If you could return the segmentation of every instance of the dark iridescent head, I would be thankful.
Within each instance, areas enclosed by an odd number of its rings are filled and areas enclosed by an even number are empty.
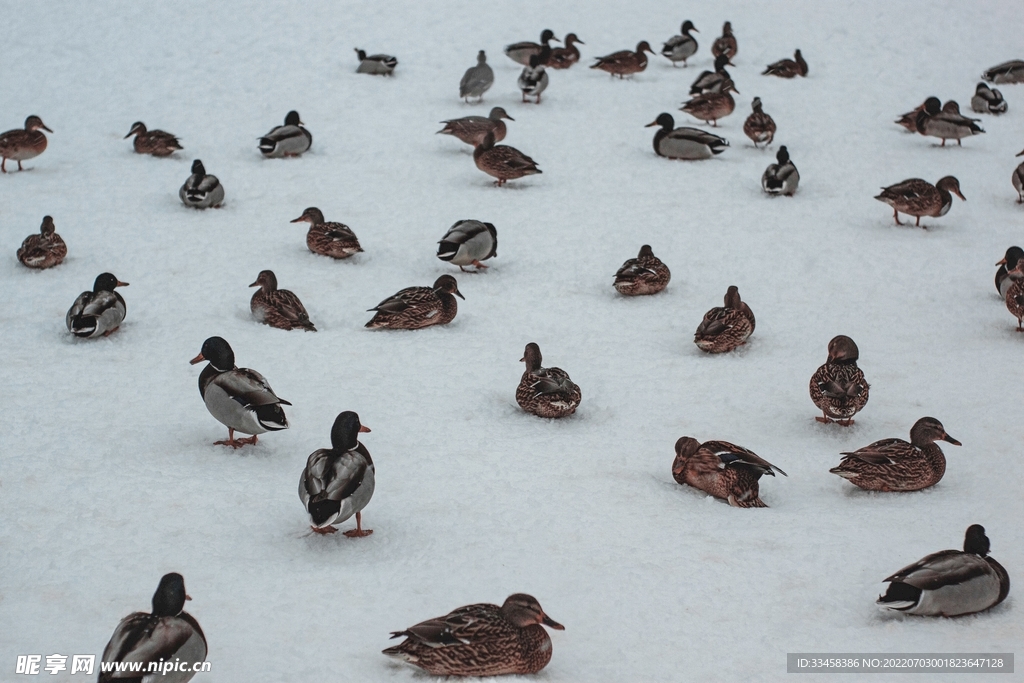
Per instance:
[[[320,224],[326,222],[323,213],[316,207],[310,207],[305,209],[301,216],[291,221],[291,223],[308,222],[314,225]]]
[[[979,82],[976,87],[976,94],[980,94],[982,91],[989,90],[989,88],[986,83],[982,82]]]
[[[674,119],[672,115],[668,113],[661,113],[654,122],[646,125],[645,127],[659,126],[667,132],[671,132],[674,128]]]
[[[356,52],[359,60],[362,61],[366,59],[366,53],[363,49],[355,48],[355,52]]]
[[[726,65],[731,65],[728,55],[723,53],[716,57],[715,60],[714,65],[716,72],[723,72]]]
[[[685,20],[681,27],[681,33],[685,35],[690,31],[694,31],[699,32],[690,20]]]
[[[181,613],[184,607],[185,601],[192,599],[186,594],[183,578],[179,573],[168,573],[162,577],[152,599],[152,615],[163,617],[174,617]]]
[[[1007,271],[1014,269],[1020,259],[1024,258],[1024,250],[1016,246],[1012,246],[1007,249],[1003,259],[995,264],[1005,266]]]
[[[456,279],[450,275],[442,275],[437,279],[433,285],[434,291],[443,291],[457,296],[465,301],[465,297],[459,292]]]
[[[924,110],[928,115],[937,115],[941,110],[941,101],[936,97],[928,97],[923,104]]]
[[[140,121],[136,121],[138,122],[133,123],[128,134],[123,138],[126,139],[135,135],[139,135],[147,133],[147,129],[144,123]]]
[[[31,131],[41,129],[51,133],[53,133],[53,131],[47,127],[39,116],[34,115],[27,117],[25,123],[25,130]]]
[[[367,433],[371,431],[369,428],[361,425],[358,414],[352,411],[344,411],[337,416],[331,431],[332,448],[336,451],[350,451],[358,446],[358,434],[362,432]]]
[[[226,340],[219,336],[215,336],[207,339],[202,345],[200,354],[191,360],[190,364],[196,364],[205,360],[209,362],[214,369],[223,372],[232,370],[235,366],[235,359],[232,349]]]
[[[259,274],[256,280],[248,287],[253,287],[260,286],[263,292],[272,292],[277,290],[278,286],[276,275],[270,270],[262,270]]]
[[[964,544],[964,552],[978,555],[984,557],[989,553],[990,547],[990,541],[986,535],[984,527],[977,524],[973,524],[966,530]]]
[[[542,624],[557,630],[565,630],[563,626],[546,615],[536,599],[528,594],[513,594],[508,597],[500,608],[500,613],[508,621],[521,629],[536,624]]]
[[[47,215],[42,220],[40,228],[40,233],[45,236],[52,235],[55,231],[55,226],[53,220],[51,216]]]
[[[286,125],[298,126],[302,123],[299,116],[298,112],[293,110],[294,111],[289,111],[285,118],[284,123]]]
[[[859,350],[856,344],[850,337],[843,335],[838,335],[831,340],[828,345],[828,362],[856,362],[859,358]]]
[[[117,286],[128,286],[129,283],[119,281],[114,275],[108,272],[106,272],[101,274],[95,279],[93,292],[96,293],[104,291],[112,292]]]
[[[205,176],[206,174],[204,166],[201,161],[201,160],[197,159],[193,161],[191,168],[192,174],[200,176]]]
[[[782,145],[777,153],[777,160],[778,164],[783,165],[789,162],[790,158],[787,147],[784,145]]]
[[[561,42],[554,34],[550,29],[546,29],[542,31],[540,38],[540,43],[545,44],[554,39],[557,42]]]

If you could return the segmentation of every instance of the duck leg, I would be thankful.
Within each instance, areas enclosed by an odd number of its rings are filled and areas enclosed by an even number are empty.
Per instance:
[[[327,535],[332,534],[337,532],[336,528],[332,526],[328,526],[320,528],[315,527],[311,526],[312,532],[322,535]]]
[[[7,172],[5,167],[6,161],[6,157],[3,157],[2,161],[0,161],[0,169],[3,173]]]
[[[823,409],[823,417],[815,417],[815,420],[821,423],[828,424],[832,421]]]
[[[344,532],[344,535],[348,537],[364,537],[373,533],[373,530],[368,529],[364,531],[361,527],[361,511],[356,513],[357,528],[355,529]]]
[[[894,219],[897,225],[903,225],[903,223],[899,221],[898,216],[898,212],[895,208],[894,211]]]
[[[234,439],[234,430],[229,427],[229,439],[225,441],[218,441],[214,442],[214,445],[227,445],[233,448],[239,448],[247,444],[256,444],[258,440],[256,434],[246,439]]]
[[[488,267],[489,266],[485,265],[478,260],[474,260],[472,263],[478,270],[481,269],[487,269]]]

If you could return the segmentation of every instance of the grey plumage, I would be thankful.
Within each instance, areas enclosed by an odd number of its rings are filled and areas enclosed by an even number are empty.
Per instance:
[[[477,64],[466,71],[460,82],[460,97],[467,100],[471,97],[478,98],[481,102],[484,93],[494,84],[494,74],[492,68],[487,64],[485,50],[480,50],[477,57]]]
[[[549,83],[549,77],[542,59],[539,55],[531,55],[529,65],[524,68],[519,76],[517,84],[522,92],[524,102],[526,102],[528,96],[535,97],[537,105],[541,102],[541,95],[547,87]]]
[[[213,207],[219,207],[223,201],[225,194],[224,189],[216,176],[206,174],[204,166],[200,160],[194,160],[192,167],[192,173],[179,190],[179,196],[183,204],[192,208],[203,209]]]
[[[981,113],[997,115],[1005,113],[1008,109],[1006,101],[1003,98],[1001,93],[998,89],[990,88],[984,83],[978,83],[975,94],[972,98],[971,103],[971,107],[973,111]]]
[[[297,112],[293,111],[287,115],[284,125],[274,127],[271,131],[259,140],[258,148],[263,155],[268,158],[280,158],[288,156],[298,156],[305,152],[311,147],[312,135],[303,125]]]
[[[118,286],[128,286],[109,273],[104,273],[96,278],[93,290],[80,293],[66,315],[66,325],[68,330],[78,338],[93,338],[109,334],[119,327],[126,315],[126,305],[122,297],[114,289]]]
[[[396,58],[390,55],[382,54],[367,55],[362,49],[354,48],[360,63],[356,72],[373,75],[392,75],[392,74],[398,63]]]
[[[799,172],[791,161],[786,146],[781,146],[777,154],[777,163],[769,165],[763,174],[761,182],[763,191],[769,194],[792,196],[796,192],[800,178]]]
[[[664,43],[661,54],[670,60],[674,67],[678,61],[683,61],[684,67],[687,65],[686,60],[697,52],[698,46],[697,41],[690,35],[690,31],[697,31],[690,20],[686,20],[681,27],[681,34],[673,36]]]
[[[497,240],[496,229],[494,225],[476,220],[460,220],[453,225],[439,242],[437,257],[442,260],[459,266],[464,271],[466,266],[475,265],[479,268],[484,266],[480,262],[496,256]]]

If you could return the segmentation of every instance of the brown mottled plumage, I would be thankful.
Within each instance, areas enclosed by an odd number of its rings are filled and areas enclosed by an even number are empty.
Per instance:
[[[502,119],[515,120],[501,107],[493,107],[487,117],[471,116],[444,121],[445,127],[436,133],[451,135],[470,145],[476,146],[481,145],[488,131],[493,134],[495,142],[499,142],[506,137],[506,126]]]
[[[802,55],[801,51],[797,49],[794,54],[794,59],[783,59],[768,65],[762,75],[772,75],[784,78],[790,79],[796,76],[806,77],[808,70],[808,66]]]
[[[621,294],[629,296],[654,294],[664,290],[670,280],[671,274],[667,266],[653,254],[652,248],[648,245],[643,245],[636,258],[628,259],[616,273],[614,287]]]
[[[914,225],[920,227],[921,216],[939,217],[945,215],[949,210],[952,204],[951,192],[966,201],[960,189],[958,180],[952,176],[945,176],[934,185],[918,178],[909,179],[894,185],[882,188],[882,193],[874,198],[888,204],[894,209],[894,219],[897,225],[903,225],[897,217],[900,212],[917,217]]]
[[[912,133],[917,133],[917,121],[919,114],[925,110],[926,105],[924,102],[913,110],[900,116],[901,117],[893,122],[903,127],[908,131]]]
[[[558,418],[573,414],[581,401],[581,392],[579,386],[573,383],[566,371],[556,367],[542,368],[542,356],[538,345],[532,342],[527,345],[521,362],[526,362],[526,369],[517,388],[516,395],[517,403],[527,412],[544,418]]]
[[[678,483],[694,487],[720,499],[727,500],[733,507],[768,507],[759,497],[759,478],[765,474],[774,476],[776,471],[788,477],[785,472],[764,460],[748,449],[723,441],[710,441],[702,444],[692,437],[681,437],[675,444],[676,455],[672,469],[673,477]]]
[[[135,136],[133,142],[134,151],[139,154],[149,154],[156,157],[165,157],[171,155],[177,150],[183,149],[177,137],[162,130],[148,130],[143,122],[135,122],[124,139]]]
[[[373,329],[383,328],[396,329],[419,329],[430,326],[448,324],[457,315],[457,303],[454,297],[464,298],[458,289],[456,279],[450,275],[441,275],[431,287],[414,287],[406,288],[389,297],[369,311],[375,311],[375,316],[364,326]]]
[[[728,352],[744,344],[754,330],[756,323],[753,313],[747,304],[741,301],[737,286],[730,286],[724,298],[724,307],[716,307],[707,312],[695,333],[694,343],[702,350],[711,353]]]
[[[810,396],[814,404],[823,412],[823,417],[815,417],[818,422],[828,423],[834,420],[845,427],[854,424],[853,416],[863,408],[868,400],[870,388],[857,364],[859,353],[858,347],[852,339],[844,335],[835,336],[829,343],[827,361],[812,375],[809,385]]]
[[[308,249],[315,253],[337,259],[344,259],[363,251],[356,236],[348,226],[342,223],[334,222],[326,222],[323,214],[317,207],[308,207],[301,216],[291,221],[291,223],[308,222],[311,226],[307,232],[306,241]]]
[[[743,128],[744,132],[753,142],[756,148],[759,143],[764,143],[766,147],[773,141],[776,130],[776,124],[770,115],[763,112],[762,103],[759,97],[755,97],[752,102],[752,112],[745,121]]]
[[[460,607],[444,616],[422,622],[405,630],[392,632],[392,638],[406,637],[401,644],[383,650],[384,654],[421,668],[435,676],[491,676],[511,674],[533,674],[544,668],[552,657],[552,643],[542,624],[557,630],[564,630],[563,626],[546,615],[536,599],[526,594],[513,594],[500,606],[483,603]]]
[[[21,161],[33,158],[41,154],[47,147],[47,138],[39,129],[53,133],[38,116],[33,115],[26,118],[24,129],[13,129],[0,134],[0,171],[6,173],[5,163],[9,159],[17,161],[19,171],[23,170]]]
[[[504,185],[507,180],[516,179],[529,175],[542,173],[534,160],[517,149],[510,146],[496,145],[493,133],[487,132],[484,137],[482,142],[476,146],[473,155],[476,165],[480,170],[497,179],[494,184],[498,186]]]
[[[1018,320],[1017,332],[1024,332],[1022,325],[1024,321],[1024,258],[1017,260],[1016,265],[1007,271],[1007,276],[1012,283],[1007,287],[1004,299],[1007,308]]]
[[[620,78],[636,73],[644,71],[647,66],[648,60],[645,52],[654,53],[647,41],[642,41],[638,44],[635,52],[627,50],[617,52],[597,58],[597,62],[589,67],[603,70]]]
[[[911,442],[896,438],[880,440],[853,452],[844,452],[841,464],[829,471],[848,480],[862,489],[878,491],[914,491],[929,487],[940,481],[945,471],[946,463],[944,454],[935,441],[942,440],[960,446],[960,442],[947,434],[941,422],[931,417],[923,417],[916,422],[910,432]]]
[[[732,30],[731,22],[726,21],[723,26],[723,31],[721,36],[715,40],[711,47],[711,53],[716,58],[721,55],[725,55],[730,62],[737,53],[738,49],[737,42]]]
[[[17,252],[17,259],[27,267],[39,269],[46,269],[60,264],[67,255],[67,247],[61,237],[55,231],[55,227],[51,216],[44,216],[39,234],[32,234],[25,239]]]
[[[564,43],[565,47],[557,48],[552,49],[547,61],[547,66],[556,69],[567,69],[579,61],[581,55],[574,43],[585,44],[583,41],[579,40],[575,33],[569,33],[566,37]]]
[[[303,329],[307,331],[316,331],[314,324],[310,321],[307,311],[296,295],[291,291],[278,289],[276,276],[271,270],[260,271],[257,279],[249,287],[261,287],[251,298],[250,306],[253,317],[259,322],[284,330]]]
[[[700,94],[683,104],[680,110],[717,127],[717,120],[731,114],[735,108],[735,101],[730,92],[738,93],[731,79],[726,78],[718,92],[707,92]]]

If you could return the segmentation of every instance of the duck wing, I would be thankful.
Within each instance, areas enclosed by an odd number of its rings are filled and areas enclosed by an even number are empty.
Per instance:
[[[556,367],[551,368],[541,368],[530,375],[532,382],[529,386],[535,390],[537,395],[556,393],[572,393],[577,387],[564,370]]]
[[[748,467],[757,471],[762,474],[774,476],[775,472],[788,476],[785,472],[760,457],[748,449],[736,445],[729,442],[719,441],[704,442],[699,452],[703,451],[717,459],[717,468],[722,469],[729,467]]]
[[[392,632],[392,638],[404,636],[422,643],[430,647],[444,647],[456,645],[467,645],[475,642],[486,641],[507,636],[515,630],[500,616],[498,606],[484,603],[461,607],[442,617],[427,620],[402,631]]]
[[[177,617],[159,617],[141,612],[131,614],[123,619],[118,625],[104,650],[101,662],[140,662],[144,664],[174,659],[175,654],[196,632],[190,621]],[[116,680],[113,673],[101,672],[99,679],[100,683]]]
[[[842,452],[844,463],[849,460],[859,460],[869,464],[878,465],[886,465],[891,464],[918,451],[913,445],[903,439],[891,438],[875,442],[853,452]]]
[[[942,587],[964,583],[974,578],[991,573],[993,569],[984,557],[956,550],[944,550],[929,555],[887,577],[884,581],[905,583],[923,590],[935,590]]]
[[[283,404],[293,405],[275,395],[266,378],[256,371],[246,368],[236,368],[231,371],[221,373],[215,376],[212,381],[222,389],[234,400],[247,409],[254,409],[262,406]]]
[[[383,301],[373,308],[367,310],[374,311],[382,311],[390,313],[398,313],[423,306],[435,306],[439,303],[437,295],[431,287],[410,287],[401,290]]]

